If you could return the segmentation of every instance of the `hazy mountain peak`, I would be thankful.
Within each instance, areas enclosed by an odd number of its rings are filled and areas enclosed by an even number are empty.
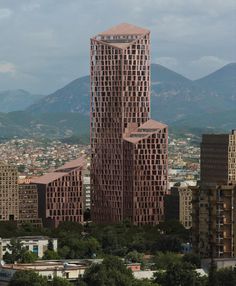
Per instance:
[[[44,96],[40,95],[36,95],[32,94],[27,91],[22,89],[17,89],[19,90],[10,90],[0,91],[0,100],[1,98],[0,105],[0,112],[7,112],[19,110],[23,110],[37,101]]]

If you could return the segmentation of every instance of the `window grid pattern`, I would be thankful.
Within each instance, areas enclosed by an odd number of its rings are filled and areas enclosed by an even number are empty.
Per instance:
[[[67,221],[72,221],[82,223],[83,221],[83,189],[82,168],[76,168],[67,172],[67,174],[49,183],[46,187],[46,218],[51,219],[54,223],[57,228],[60,222]]]
[[[124,192],[124,201],[125,217],[130,219],[134,224],[139,225],[148,224],[155,225],[163,221],[164,213],[164,197],[167,193],[168,159],[168,153],[167,149],[168,143],[168,134],[166,127],[153,133],[152,132],[144,138],[140,135],[140,140],[132,142],[128,141],[133,138],[130,134],[124,142],[125,158],[124,179],[125,177]]]
[[[104,41],[100,41],[95,38],[91,39],[91,154],[91,180],[92,212],[93,218],[97,223],[116,222],[123,220],[123,187],[124,183],[123,172],[124,157],[123,152],[123,134],[130,125],[134,123],[140,125],[149,119],[150,105],[150,61],[149,48],[150,46],[149,33],[136,38],[124,49],[114,46]]]
[[[19,219],[19,199],[18,178],[17,167],[4,164],[5,163],[0,163],[0,221],[15,220]]]

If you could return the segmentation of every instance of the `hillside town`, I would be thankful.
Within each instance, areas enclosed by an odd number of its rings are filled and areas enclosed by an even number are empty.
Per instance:
[[[58,140],[54,141],[38,139],[18,139],[16,138],[11,140],[0,143],[0,155],[1,161],[16,166],[19,172],[19,176],[29,178],[35,176],[39,176],[51,171],[61,166],[65,163],[75,159],[83,154],[89,155],[90,149],[90,145],[67,144]],[[200,164],[199,160],[200,156],[200,148],[194,143],[192,143],[191,137],[177,138],[172,138],[172,135],[169,140],[169,183],[188,180],[198,181],[199,177]]]
[[[3,136],[0,145],[0,286],[236,286],[236,129],[230,127],[218,133],[207,127],[203,133],[199,127],[180,132],[169,122],[157,121],[151,110],[151,30],[128,23],[120,23],[90,37],[90,78],[87,82],[86,91],[90,90],[90,118],[81,116],[91,128],[89,134],[80,126],[81,137],[77,139],[78,133],[60,133],[60,123],[69,124],[67,119],[54,122],[58,129],[58,139],[48,139],[45,134],[34,133],[26,138],[13,136],[9,139]],[[177,117],[180,121],[184,118],[183,109],[191,114],[190,91],[195,94],[197,103],[200,96],[194,89],[198,84],[175,74],[170,85],[177,86],[176,77],[186,84],[187,94],[183,108],[176,108]],[[72,88],[71,93],[66,93],[65,101],[72,105],[76,89]],[[5,72],[10,67],[13,76],[18,74],[10,64],[1,69]],[[46,104],[43,108],[42,118],[48,103],[56,102],[46,95]],[[209,103],[219,97],[213,92],[209,92]],[[80,121],[72,117],[73,126],[78,127]],[[37,114],[37,110],[31,107],[27,111]],[[80,110],[75,108],[69,112],[79,114]],[[166,97],[176,96],[173,89]],[[57,105],[56,112],[61,113],[61,105]],[[152,83],[159,87],[159,78]],[[211,110],[206,102],[206,111]],[[58,50],[52,45],[56,55]],[[88,144],[80,144],[85,139]]]

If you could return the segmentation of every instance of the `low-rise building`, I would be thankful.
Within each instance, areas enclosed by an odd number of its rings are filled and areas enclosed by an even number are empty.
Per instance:
[[[48,248],[49,241],[52,243],[54,252],[55,251],[57,251],[57,238],[51,238],[44,236],[23,236],[25,237],[21,237],[15,238],[20,241],[24,247],[36,254],[39,258],[43,258],[44,252],[49,249]],[[10,252],[8,248],[8,246],[11,242],[11,238],[0,238],[0,260],[2,260],[4,255],[7,251]]]
[[[38,261],[38,262],[27,264],[10,264],[0,265],[0,286],[4,286],[8,285],[13,276],[17,271],[28,270],[32,270],[42,276],[46,277],[50,281],[55,277],[59,277],[64,278],[70,281],[75,281],[79,278],[82,277],[85,271],[89,266],[90,264],[86,262],[73,262],[73,263],[58,261]]]

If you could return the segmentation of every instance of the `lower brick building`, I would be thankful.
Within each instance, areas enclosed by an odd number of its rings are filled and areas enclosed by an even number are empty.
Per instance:
[[[123,204],[124,218],[128,218],[132,223],[137,225],[150,224],[155,225],[164,220],[164,197],[168,189],[168,177],[168,130],[167,125],[161,123],[153,120],[149,120],[137,128],[133,128],[131,132],[127,132],[124,137],[124,163]]]
[[[39,204],[39,217],[42,218],[44,225],[56,227],[58,226],[60,222],[66,221],[70,221],[82,223],[83,221],[84,202],[83,191],[83,169],[86,164],[85,157],[80,158],[75,160],[68,163],[52,172],[31,180],[32,183],[37,185],[38,190]]]

